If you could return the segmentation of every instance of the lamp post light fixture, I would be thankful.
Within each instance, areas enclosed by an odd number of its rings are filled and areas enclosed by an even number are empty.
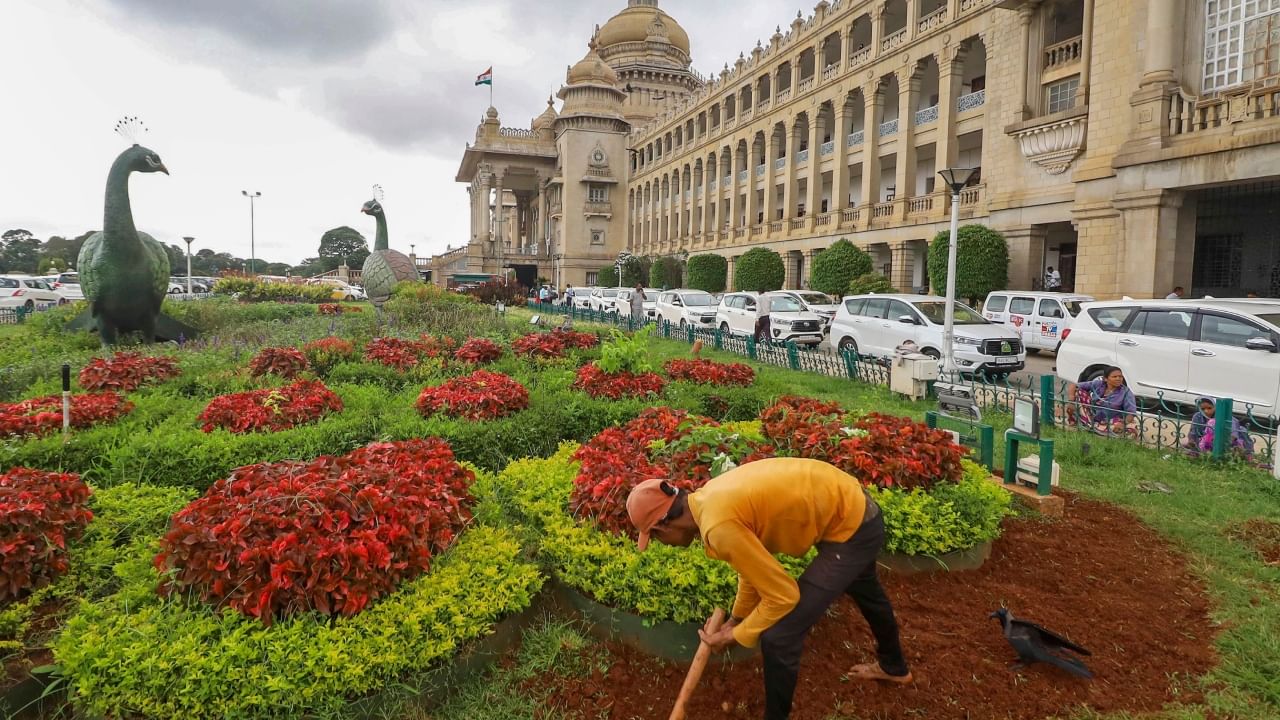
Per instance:
[[[184,236],[184,240],[187,246],[187,283],[186,281],[188,295],[193,294],[192,287],[192,280],[191,273],[192,269],[191,264],[191,246],[195,239],[194,237],[188,236]]]
[[[943,345],[944,362],[943,371],[947,374],[953,373],[955,368],[954,353],[954,315],[957,263],[958,229],[960,194],[977,170],[973,168],[948,168],[938,173],[951,190],[951,216],[948,255],[946,300]]]
[[[261,197],[262,193],[257,191],[253,192],[242,190],[242,195],[250,199],[251,215],[251,256],[249,266],[249,275],[255,274],[256,262],[256,252],[255,247],[256,243],[255,230],[255,225],[254,202],[257,198]]]

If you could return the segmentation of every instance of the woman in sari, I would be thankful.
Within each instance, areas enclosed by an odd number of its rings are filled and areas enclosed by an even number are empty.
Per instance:
[[[1079,406],[1081,423],[1096,433],[1103,435],[1137,435],[1136,413],[1137,409],[1136,398],[1127,385],[1122,371],[1116,367],[1108,367],[1100,377],[1076,386],[1076,400]]]

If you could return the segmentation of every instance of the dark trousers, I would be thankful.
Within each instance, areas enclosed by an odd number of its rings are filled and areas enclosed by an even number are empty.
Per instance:
[[[817,557],[799,579],[800,600],[791,612],[761,635],[766,703],[765,720],[785,720],[790,715],[805,640],[810,630],[843,592],[851,597],[870,626],[877,643],[877,656],[882,669],[890,675],[905,675],[909,671],[900,644],[898,628],[892,607],[877,576],[877,556],[885,541],[884,518],[877,513],[875,517],[866,520],[850,539],[842,543],[819,543]],[[872,512],[873,504],[868,503],[868,512]]]

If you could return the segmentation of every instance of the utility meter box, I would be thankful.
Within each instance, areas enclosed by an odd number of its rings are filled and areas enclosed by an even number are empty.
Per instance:
[[[1022,458],[1018,461],[1016,478],[1019,484],[1036,487],[1039,481],[1040,465],[1040,455],[1032,455]],[[1059,487],[1060,471],[1059,465],[1055,460],[1052,464],[1051,479],[1051,487]]]
[[[928,383],[938,379],[939,371],[937,359],[927,355],[916,353],[896,355],[893,359],[890,370],[890,390],[919,400],[928,396]]]

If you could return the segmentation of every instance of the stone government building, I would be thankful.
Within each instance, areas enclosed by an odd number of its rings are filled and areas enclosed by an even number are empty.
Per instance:
[[[843,236],[866,249],[898,288],[924,287],[926,242],[948,226],[951,201],[935,171],[956,165],[981,169],[960,197],[962,221],[986,224],[1004,233],[1010,244],[1010,286],[1036,288],[1049,265],[1061,270],[1065,287],[1100,297],[1165,295],[1178,284],[1198,295],[1280,294],[1280,0],[823,0],[707,78],[692,70],[688,34],[653,0],[629,0],[629,5],[596,31],[586,56],[568,70],[563,88],[528,130],[503,128],[491,107],[464,155],[456,180],[469,185],[473,213],[469,243],[430,261],[437,282],[512,268],[526,285],[541,275],[559,286],[588,284],[621,250],[657,256],[717,253],[733,260],[755,245],[770,247],[786,259],[788,288],[804,286],[815,254]]]

